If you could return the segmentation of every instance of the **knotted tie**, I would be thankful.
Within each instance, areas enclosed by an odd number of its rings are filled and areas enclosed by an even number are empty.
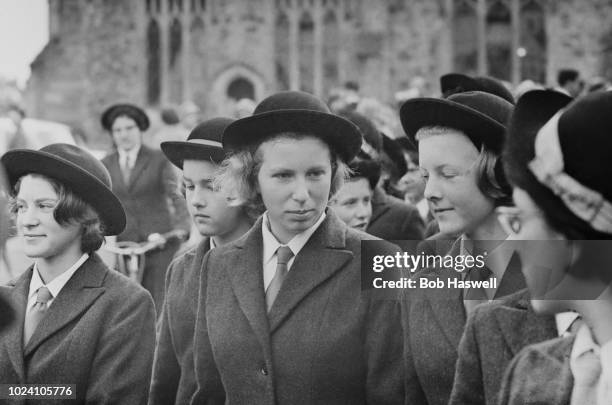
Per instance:
[[[469,288],[464,294],[464,303],[467,314],[471,313],[478,304],[489,302],[489,299],[484,288],[480,288]],[[485,281],[489,279],[492,274],[491,270],[486,267],[479,268],[477,267],[472,267],[468,272],[465,281]]]
[[[39,323],[43,318],[47,310],[47,304],[53,297],[49,290],[45,287],[40,287],[37,292],[36,301],[31,310],[27,313],[24,324],[24,347],[29,341]]]
[[[277,250],[276,254],[277,256],[277,261],[276,272],[267,289],[265,294],[267,310],[269,312],[277,296],[282,284],[283,283],[288,271],[288,262],[293,257],[293,253],[288,246],[280,246]]]
[[[129,154],[126,154],[121,169],[124,182],[127,185],[129,182],[130,177],[132,168],[131,167],[131,158]]]
[[[601,364],[598,354],[591,350],[576,358],[571,367],[574,379],[574,384],[571,396],[571,405],[598,404],[597,399],[597,389],[598,383],[601,373]]]

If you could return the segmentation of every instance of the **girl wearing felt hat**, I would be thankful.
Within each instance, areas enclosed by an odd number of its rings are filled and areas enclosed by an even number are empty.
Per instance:
[[[350,162],[360,149],[361,135],[352,123],[331,113],[324,103],[310,94],[298,92],[281,92],[264,99],[257,107],[253,115],[230,124],[223,134],[223,145],[235,153],[224,162],[225,171],[217,181],[234,192],[235,201],[264,207],[266,211],[239,241],[210,250],[203,262],[194,343],[195,367],[198,390],[192,398],[193,402],[199,402],[206,397],[211,376],[219,373],[229,404],[328,404],[403,403],[403,382],[401,360],[401,334],[399,330],[399,304],[389,300],[374,300],[370,294],[360,291],[361,241],[372,238],[348,228],[332,210],[326,210],[329,198],[338,189]],[[385,242],[380,242],[387,254],[395,254],[395,250]],[[208,354],[208,347],[212,351],[214,362]]]
[[[13,191],[11,204],[19,236],[24,239],[25,253],[35,260],[35,264],[9,286],[8,296],[16,310],[16,322],[0,334],[0,382],[4,384],[71,384],[76,403],[146,404],[155,339],[155,315],[153,302],[148,292],[122,275],[107,268],[95,252],[101,247],[105,236],[119,234],[125,228],[125,213],[120,202],[112,192],[109,173],[96,158],[76,146],[64,144],[53,144],[38,150],[16,150],[6,153],[1,160],[6,168]]]
[[[612,131],[612,92],[602,92],[588,95],[574,102],[556,114],[537,131],[510,131],[505,151],[507,172],[514,187],[513,198],[517,208],[500,210],[500,219],[515,239],[529,241],[521,244],[520,254],[533,308],[537,313],[551,315],[568,310],[579,312],[583,322],[576,334],[529,346],[516,356],[506,372],[500,395],[500,404],[611,404],[612,400],[612,261],[610,245],[612,237],[612,187],[611,178],[612,145],[610,135]]]
[[[116,237],[118,241],[144,242],[152,235],[165,233],[175,229],[189,230],[189,220],[184,201],[178,194],[175,171],[161,152],[150,148],[143,144],[143,135],[149,126],[149,120],[145,112],[140,108],[131,104],[116,104],[105,110],[101,118],[101,124],[111,135],[116,148],[114,152],[105,157],[102,161],[110,173],[114,192],[125,207],[127,218],[126,229]],[[180,245],[179,240],[168,240],[163,249],[151,251],[146,254],[142,280],[142,284],[151,294],[156,305],[156,309],[159,315],[164,297],[164,283],[166,269]]]
[[[193,332],[195,323],[202,259],[208,251],[238,239],[252,227],[254,219],[244,206],[229,205],[224,193],[215,188],[213,182],[220,163],[227,157],[227,152],[222,148],[221,139],[223,131],[234,120],[227,118],[215,118],[201,123],[192,130],[186,141],[163,142],[160,147],[170,162],[182,171],[182,188],[191,217],[203,239],[197,247],[191,249],[173,261],[168,270],[166,278],[166,294],[159,325],[149,404],[188,403],[196,388],[193,365]],[[208,374],[205,404],[223,404],[225,399],[224,390],[218,375]],[[212,354],[208,348],[209,361],[212,361]],[[206,349],[200,346],[200,357]]]
[[[478,304],[502,297],[525,287],[519,262],[510,244],[502,242],[508,237],[497,220],[495,207],[510,203],[510,189],[502,171],[500,155],[507,122],[513,107],[509,102],[492,94],[481,92],[465,92],[452,95],[447,99],[422,98],[409,100],[401,107],[400,116],[405,133],[418,145],[420,169],[426,183],[424,193],[442,233],[448,235],[461,235],[452,245],[449,251],[435,251],[434,254],[457,256],[484,256],[484,266],[469,269],[431,268],[422,270],[420,277],[436,280],[496,281],[490,288],[416,289],[404,303],[404,342],[407,377],[407,403],[431,404],[447,404],[451,394],[458,346],[468,314]],[[438,241],[426,242],[448,247]]]

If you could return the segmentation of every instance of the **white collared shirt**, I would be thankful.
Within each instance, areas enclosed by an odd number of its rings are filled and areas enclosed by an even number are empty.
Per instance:
[[[266,291],[276,272],[277,260],[276,250],[282,245],[271,232],[269,222],[267,211],[263,214],[262,225],[263,255],[263,269],[264,291]],[[288,272],[290,270],[295,258],[324,220],[326,216],[324,211],[319,219],[311,227],[296,235],[285,245],[289,247],[293,253],[293,257],[289,261],[287,265]]]
[[[36,301],[38,289],[42,287],[46,287],[53,297],[47,302],[47,308],[49,307],[65,285],[74,274],[89,257],[88,253],[85,253],[69,268],[51,281],[45,285],[39,274],[36,263],[34,266],[29,288],[26,315],[30,312]]]
[[[575,377],[576,363],[578,358],[588,352],[593,351],[595,355],[599,358],[601,365],[601,373],[597,387],[598,405],[608,404],[606,401],[610,399],[612,387],[612,340],[608,341],[602,346],[598,345],[594,340],[590,328],[584,322],[578,331],[571,351],[570,360],[570,369]]]
[[[129,170],[133,169],[141,146],[137,146],[128,151],[120,149],[118,151],[120,168],[124,168],[129,157]]]
[[[429,205],[428,200],[424,198],[415,204],[415,205],[422,219],[426,222],[427,222],[427,218],[429,213]]]
[[[576,312],[570,311],[565,312],[557,313],[555,315],[555,320],[558,333],[559,336],[562,337],[568,336],[571,332],[572,325],[580,315]]]

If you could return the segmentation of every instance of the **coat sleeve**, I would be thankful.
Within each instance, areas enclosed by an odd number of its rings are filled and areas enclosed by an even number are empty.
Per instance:
[[[477,307],[475,311],[468,317],[467,323],[458,348],[458,358],[451,396],[449,405],[478,404],[485,404],[485,400],[483,380],[479,349],[476,335],[476,331],[481,307]]]
[[[404,377],[405,399],[404,403],[407,405],[416,404],[428,404],[418,376],[416,370],[412,353],[412,348],[410,338],[410,309],[411,303],[410,299],[406,294],[401,303],[402,314],[401,314],[403,337],[403,358],[405,378]]]
[[[498,405],[520,404],[524,402],[517,402],[512,398],[517,388],[513,387],[519,378],[520,374],[521,364],[523,362],[527,348],[525,348],[515,356],[507,368],[502,381],[498,399]]]
[[[129,405],[146,404],[148,395],[155,342],[155,311],[152,299],[148,292],[140,289],[129,292],[133,295],[118,298],[115,306],[111,308],[113,312],[103,333],[99,340],[95,358],[93,362],[85,403],[90,404],[98,404]]]
[[[369,298],[368,322],[366,329],[366,351],[367,367],[366,396],[368,404],[401,404],[404,400],[404,376],[401,358],[398,354],[402,352],[402,342],[400,310],[400,303],[394,300],[373,299]]]
[[[158,338],[154,357],[153,368],[149,398],[149,404],[170,404],[175,402],[181,371],[173,343],[171,326],[169,322],[169,314],[168,301],[165,299],[162,309],[161,318],[157,326],[157,334]],[[166,297],[172,285],[172,276],[174,269],[175,261],[169,267],[166,277]]]

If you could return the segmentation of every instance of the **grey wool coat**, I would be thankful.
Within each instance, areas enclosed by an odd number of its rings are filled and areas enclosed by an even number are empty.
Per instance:
[[[16,321],[0,333],[0,384],[76,384],[76,400],[68,401],[72,404],[146,404],[149,386],[155,341],[155,314],[153,302],[148,292],[127,278],[107,268],[98,256],[93,254],[73,275],[55,298],[24,349],[23,344],[23,327],[29,286],[33,271],[32,267],[1,292],[7,294],[16,311]],[[63,403],[58,400],[44,403]]]
[[[455,405],[471,404],[476,405],[496,405],[499,391],[505,371],[512,358],[526,346],[558,337],[558,333],[554,316],[539,315],[534,312],[529,301],[529,294],[527,290],[522,290],[496,303],[478,306],[468,319],[466,327],[459,346],[459,353],[450,404]]]
[[[458,355],[458,347],[466,322],[466,315],[463,300],[463,290],[458,288],[422,289],[413,289],[408,299],[402,301],[402,317],[404,337],[404,355],[406,378],[406,399],[408,404],[447,405],[450,398]],[[525,281],[521,271],[520,261],[516,253],[510,260],[503,277],[498,283],[495,300],[525,288]],[[460,277],[459,273],[446,269],[427,268],[416,275],[433,280],[439,278],[445,282],[449,278]],[[455,243],[448,254],[453,256],[459,254],[460,243]]]
[[[204,238],[198,246],[188,251],[173,261],[168,270],[166,278],[166,297],[158,325],[158,338],[155,354],[149,404],[184,404],[188,403],[196,388],[193,360],[193,342],[199,287],[199,281],[202,262],[205,255],[210,249],[210,238]],[[225,399],[223,388],[218,374],[210,374],[206,377],[212,384],[206,388],[206,399],[199,403],[205,404],[223,404]]]
[[[366,231],[370,234],[379,238],[390,241],[401,240],[422,240],[425,226],[417,208],[394,197],[386,194],[381,188],[375,188],[372,200],[372,216]]]
[[[269,314],[266,313],[262,269],[262,222],[261,217],[249,232],[236,242],[212,250],[204,259],[194,345],[196,374],[198,389],[193,404],[206,394],[206,385],[210,386],[209,376],[217,370],[220,374],[229,404],[267,405],[402,404],[404,399],[401,357],[402,349],[399,303],[394,300],[375,300],[367,293],[362,293],[360,283],[361,241],[374,238],[350,229],[329,209],[326,218],[296,257]],[[206,350],[212,348],[215,363],[211,365]],[[397,250],[389,245],[389,255]]]
[[[570,355],[576,335],[565,336],[528,346],[519,353],[511,362],[505,374],[500,392],[499,405],[523,405],[527,404],[550,405],[569,405],[574,382],[570,366]]]

